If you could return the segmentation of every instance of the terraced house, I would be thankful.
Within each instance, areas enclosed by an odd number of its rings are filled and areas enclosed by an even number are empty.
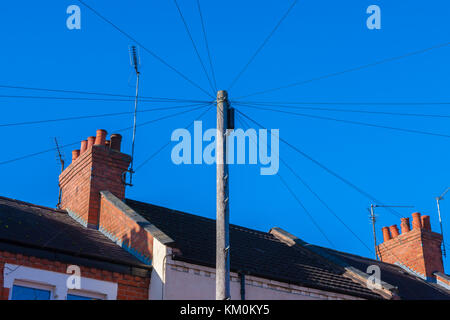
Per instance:
[[[215,299],[215,220],[125,198],[123,175],[132,159],[121,151],[121,135],[114,134],[106,141],[106,131],[98,130],[97,135],[82,141],[80,150],[74,150],[72,162],[61,174],[59,180],[61,191],[59,209],[49,208],[12,199],[0,197],[0,299],[47,299],[51,300],[92,299]],[[407,217],[402,220],[400,233],[397,227],[383,228],[384,242],[378,246],[379,261],[309,244],[286,231],[275,227],[267,232],[258,231],[234,225],[230,226],[231,252],[231,299],[450,299],[450,279],[444,272],[441,249],[442,236],[431,230],[429,217],[415,212],[411,229]],[[378,266],[381,282],[374,286],[367,271],[370,266]]]

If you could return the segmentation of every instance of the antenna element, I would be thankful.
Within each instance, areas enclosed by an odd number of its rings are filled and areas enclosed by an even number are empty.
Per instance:
[[[138,99],[139,83],[140,73],[139,69],[140,61],[137,48],[134,45],[129,48],[130,54],[130,64],[134,67],[136,74],[136,93],[135,97],[134,118],[133,130],[132,145],[132,157],[129,170],[128,171],[130,174],[130,179],[129,183],[124,183],[127,185],[132,186],[132,181],[134,170],[133,171],[134,159],[135,147],[136,131],[137,115]]]

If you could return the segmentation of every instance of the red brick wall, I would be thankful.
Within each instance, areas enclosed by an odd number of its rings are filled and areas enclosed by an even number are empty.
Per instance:
[[[118,284],[117,300],[148,300],[148,291],[150,282],[150,278],[139,277],[95,268],[80,266],[82,277],[90,278],[100,280],[113,282]],[[9,263],[19,265],[51,271],[58,272],[66,274],[67,268],[69,264],[59,263],[61,262],[37,258],[32,256],[28,256],[2,251],[0,251],[0,300],[4,300],[8,299],[10,289],[4,288],[4,281],[3,277],[4,273],[4,267],[5,263]]]
[[[398,262],[419,273],[429,278],[433,277],[433,272],[437,271],[444,272],[442,258],[441,245],[442,239],[442,235],[423,229],[413,229],[381,244],[378,247],[380,255],[382,261],[390,263],[394,263]]]
[[[153,238],[145,229],[140,226],[132,219],[119,209],[102,195],[101,196],[100,214],[99,223],[99,228],[101,232],[106,233],[115,237],[128,247],[135,250],[147,260],[147,262],[151,261],[153,252]]]
[[[124,199],[125,195],[125,187],[122,181],[122,175],[127,169],[131,159],[128,155],[115,151],[111,150],[105,146],[95,145],[82,154],[68,167],[61,174],[59,180],[62,191],[61,202],[61,208],[70,210],[76,214],[84,221],[96,227],[98,223],[98,217],[100,205],[100,191],[108,190],[120,199]]]

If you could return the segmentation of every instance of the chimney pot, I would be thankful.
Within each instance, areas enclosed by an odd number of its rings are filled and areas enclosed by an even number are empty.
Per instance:
[[[391,237],[390,232],[388,227],[383,227],[382,230],[384,242],[385,242],[391,239]]]
[[[83,140],[81,141],[80,154],[83,154],[87,149],[87,142],[88,144],[87,140]]]
[[[401,230],[402,234],[406,233],[410,231],[410,223],[409,218],[401,218]]]
[[[110,140],[106,140],[105,143],[105,145],[109,150],[110,146]]]
[[[80,150],[73,150],[72,153],[72,162],[73,162],[78,158],[80,154]]]
[[[421,216],[422,228],[426,230],[431,231],[431,229],[430,216],[426,215]]]
[[[391,237],[394,238],[398,236],[399,235],[399,231],[397,225],[393,225],[389,227],[390,233],[391,233]]]
[[[113,150],[120,152],[121,148],[121,144],[122,136],[119,134],[111,134],[110,139],[110,148]]]
[[[94,136],[90,136],[89,138],[88,136],[87,143],[87,149],[91,148],[94,145],[96,137]]]
[[[421,214],[418,212],[416,212],[412,214],[413,220],[412,224],[413,228],[413,230],[417,229],[421,229],[422,228],[421,219]]]
[[[106,139],[107,131],[103,129],[100,129],[96,131],[96,136],[94,145],[102,145],[104,146],[106,142]]]

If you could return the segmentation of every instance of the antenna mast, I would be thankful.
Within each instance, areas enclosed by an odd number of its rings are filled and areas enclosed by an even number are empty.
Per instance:
[[[130,47],[130,60],[131,64],[134,68],[136,73],[136,93],[135,97],[134,120],[133,128],[132,147],[132,157],[129,170],[130,174],[130,181],[128,185],[132,187],[132,181],[134,170],[133,172],[134,158],[135,147],[136,129],[137,115],[138,99],[139,81],[140,77],[140,73],[139,68],[140,62],[136,46],[135,47],[134,45]]]
[[[438,215],[440,226],[441,233],[442,237],[442,252],[444,256],[445,258],[446,256],[446,251],[444,241],[443,226],[441,217],[440,204],[440,200],[444,200],[444,197],[446,194],[450,189],[450,188],[448,188],[438,197],[436,197],[437,205]]]
[[[56,136],[54,139],[55,141],[57,153],[59,159],[61,164],[61,172],[65,171],[64,170],[65,164],[65,162],[62,155],[60,151],[59,145]],[[61,193],[61,188],[59,185],[59,190],[58,201],[57,208],[60,208],[62,192]]]
[[[374,212],[375,205],[371,204],[370,209],[370,218],[372,225],[373,233],[374,245],[375,255],[375,259],[378,260],[377,242],[376,235],[376,227],[375,229],[376,218]]]

